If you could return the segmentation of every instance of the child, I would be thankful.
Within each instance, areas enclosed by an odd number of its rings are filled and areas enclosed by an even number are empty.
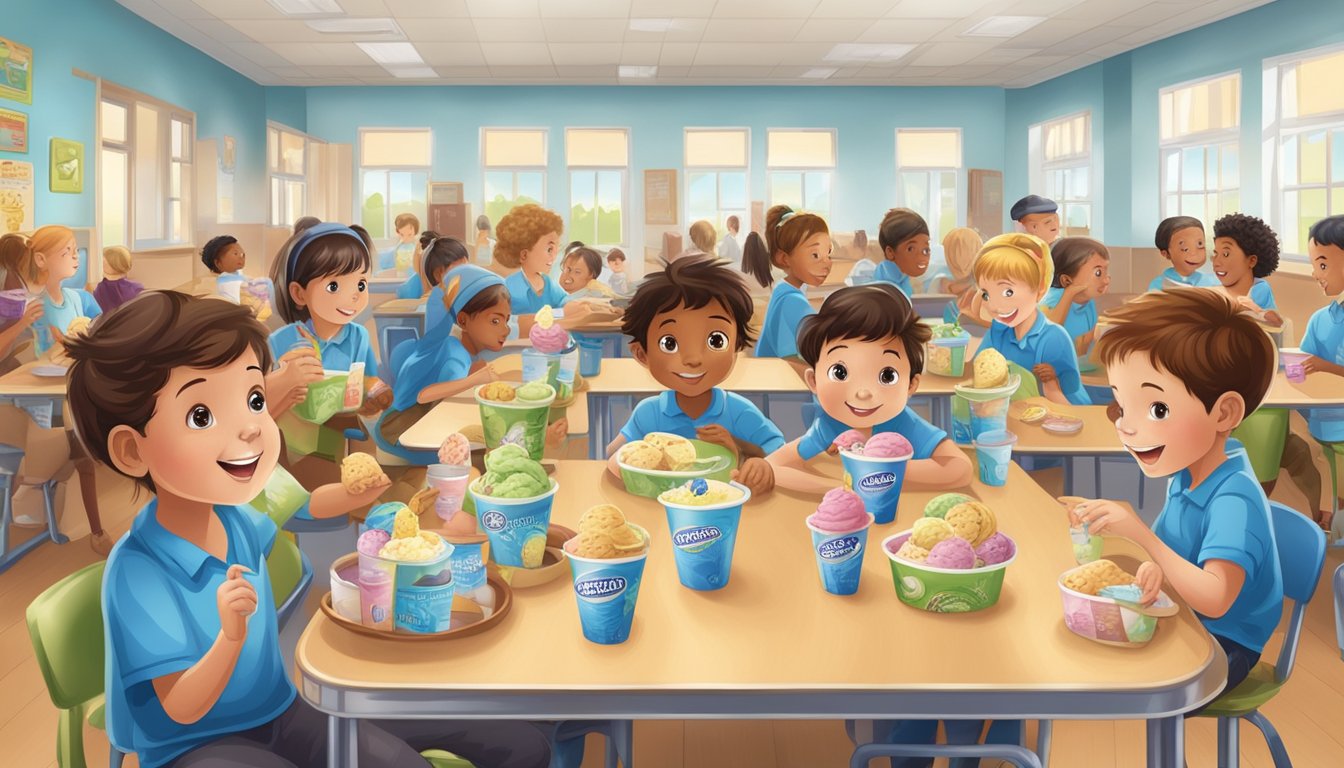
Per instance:
[[[243,270],[246,265],[246,253],[235,237],[228,235],[221,235],[213,238],[202,247],[200,255],[203,263],[211,272],[221,276],[236,276],[243,279]]]
[[[626,256],[620,248],[612,248],[607,255],[607,262],[610,273],[608,284],[612,291],[619,296],[627,296],[630,291],[629,281],[626,272]]]
[[[81,289],[63,287],[63,282],[77,274],[79,267],[79,254],[73,230],[59,225],[48,225],[37,229],[29,240],[28,253],[19,272],[33,277],[30,282],[43,287],[41,296],[43,307],[41,319],[34,323],[35,349],[40,356],[59,342],[63,342],[67,331],[76,318],[94,318],[102,314],[102,309],[92,295]]]
[[[691,225],[689,232],[691,242],[700,252],[716,256],[717,234],[713,224],[705,220],[698,220]]]
[[[271,365],[265,331],[245,309],[224,302],[153,291],[102,319],[88,337],[71,341],[70,407],[85,447],[98,460],[154,494],[110,556],[104,578],[102,603],[107,653],[107,722],[109,738],[120,749],[137,753],[140,765],[150,768],[184,763],[221,766],[306,765],[326,760],[328,718],[299,697],[281,659],[275,608],[266,560],[279,531],[272,520],[247,506],[271,477],[280,451],[280,434],[267,413],[263,374]],[[478,763],[547,766],[547,742],[530,725],[424,723],[360,723],[358,759],[372,765],[424,766],[418,749],[448,748]],[[316,504],[315,514],[335,511]]]
[[[1073,340],[1076,354],[1081,357],[1086,354],[1094,338],[1097,319],[1096,300],[1109,289],[1109,252],[1103,244],[1090,238],[1071,237],[1058,240],[1050,249],[1054,267],[1054,279],[1042,303],[1047,319],[1065,328]]]
[[[318,217],[312,216],[302,216],[296,220],[293,226],[292,234],[297,234],[317,224],[323,223]]]
[[[1277,368],[1274,344],[1257,324],[1229,299],[1215,292],[1182,287],[1143,295],[1112,313],[1117,323],[1097,343],[1116,397],[1116,429],[1122,442],[1147,477],[1170,477],[1165,506],[1151,529],[1127,506],[1104,500],[1083,501],[1073,511],[1095,534],[1108,533],[1129,538],[1143,548],[1153,560],[1140,566],[1136,575],[1144,605],[1154,601],[1165,578],[1224,649],[1229,667],[1225,691],[1237,687],[1256,664],[1282,613],[1283,594],[1280,568],[1268,502],[1239,443],[1228,436],[1261,403]]]
[[[944,322],[985,326],[979,315],[978,290],[971,272],[974,259],[983,245],[983,240],[974,229],[963,227],[951,230],[942,241],[947,266],[950,276],[944,279],[933,281],[932,292],[952,294],[953,298],[944,309],[943,316]]]
[[[494,240],[490,237],[491,231],[491,223],[489,217],[483,213],[476,218],[475,225],[476,233],[473,246],[476,254],[476,262],[481,265],[488,265],[491,260],[491,255],[494,245]]]
[[[765,238],[754,231],[748,236],[744,250],[742,270],[751,275],[764,287],[768,287],[775,281],[770,267],[775,266],[784,270],[786,277],[772,291],[755,351],[757,357],[793,358],[798,355],[796,336],[800,322],[806,317],[815,313],[804,292],[804,285],[818,286],[825,282],[831,270],[832,243],[826,222],[816,214],[796,212],[784,204],[770,207],[766,215]]]
[[[1059,237],[1060,223],[1057,204],[1052,200],[1034,194],[1030,194],[1015,203],[1010,210],[1010,217],[1017,223],[1018,231],[1038,237],[1046,243],[1051,244]]]
[[[1201,220],[1187,216],[1177,216],[1164,219],[1156,229],[1155,244],[1161,254],[1172,264],[1149,283],[1148,291],[1162,290],[1168,287],[1167,283],[1198,287],[1203,286],[1213,287],[1219,285],[1219,280],[1199,270],[1207,260],[1204,229]]]
[[[798,351],[807,366],[803,379],[822,410],[804,435],[771,453],[767,459],[774,469],[776,485],[786,489],[821,494],[835,487],[836,481],[807,471],[805,463],[824,452],[833,451],[832,442],[849,428],[868,434],[897,431],[913,445],[914,453],[906,468],[905,482],[917,487],[952,488],[971,482],[972,464],[941,429],[936,428],[906,406],[916,392],[923,369],[925,344],[932,334],[927,325],[921,324],[907,297],[889,282],[843,288],[828,296],[818,313],[804,318],[798,331]]]
[[[1065,330],[1045,317],[1039,310],[1039,305],[1052,281],[1053,263],[1049,246],[1037,236],[1022,234],[1005,234],[990,239],[979,253],[973,267],[973,273],[985,308],[993,319],[981,348],[995,348],[1009,361],[1033,373],[1039,381],[1042,394],[1053,402],[1087,405],[1090,400],[1082,384],[1074,344]]]
[[[132,265],[130,252],[123,246],[111,246],[103,250],[104,278],[95,288],[93,295],[103,311],[109,311],[118,307],[140,294],[144,289],[143,284],[127,278]]]
[[[742,250],[737,240],[740,229],[739,217],[735,215],[728,216],[725,223],[727,232],[718,245],[717,251],[720,258],[726,261],[735,269],[740,269],[742,257]]]
[[[894,284],[908,296],[912,296],[914,292],[910,278],[924,275],[928,268],[930,260],[930,232],[926,222],[917,212],[903,208],[895,208],[888,211],[879,226],[879,245],[882,249],[883,259],[877,266],[872,279]]]
[[[607,448],[609,470],[620,478],[616,455],[620,447],[651,432],[666,432],[721,445],[741,458],[733,476],[757,494],[767,493],[774,485],[774,470],[763,457],[780,449],[785,441],[780,431],[747,399],[718,387],[732,372],[738,353],[753,342],[750,324],[754,304],[742,279],[727,263],[708,254],[692,254],[665,264],[664,269],[647,277],[640,285],[623,320],[622,333],[630,338],[633,356],[666,391],[640,402],[619,434]]]
[[[556,309],[565,306],[569,298],[550,276],[564,224],[557,214],[534,204],[525,204],[514,208],[499,221],[496,231],[495,259],[505,267],[518,270],[504,280],[511,296],[511,312],[518,317],[520,334],[529,332],[535,312],[548,305]],[[583,301],[576,301],[556,320],[567,330],[580,325],[590,312]]]
[[[1228,296],[1244,309],[1263,316],[1265,323],[1274,326],[1282,326],[1282,317],[1278,312],[1272,290],[1265,278],[1277,269],[1279,258],[1279,245],[1277,236],[1267,224],[1257,217],[1236,213],[1224,216],[1214,222],[1213,271]]]
[[[394,230],[400,241],[393,247],[379,255],[379,271],[395,270],[399,274],[410,274],[419,260],[419,247],[417,235],[420,231],[420,222],[414,214],[402,213],[394,218]]]
[[[581,245],[566,254],[562,262],[562,271],[559,284],[568,294],[570,299],[581,298],[591,298],[596,299],[609,298],[612,292],[596,278],[601,274],[602,257],[597,251],[589,247]]]
[[[454,238],[442,236],[432,231],[425,231],[419,239],[420,262],[417,271],[410,276],[397,291],[397,298],[402,299],[417,299],[423,297],[439,284],[447,271],[461,265],[468,263],[470,256],[465,245]]]
[[[27,238],[14,232],[0,236],[0,270],[3,274],[3,281],[0,286],[4,291],[22,291],[28,298],[27,304],[18,318],[7,321],[0,321],[0,375],[20,366],[15,356],[26,348],[27,344],[19,344],[20,337],[31,327],[42,319],[45,303],[35,299],[42,287],[29,284],[30,253]]]

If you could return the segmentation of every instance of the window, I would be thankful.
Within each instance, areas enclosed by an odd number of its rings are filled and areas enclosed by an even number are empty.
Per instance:
[[[896,153],[898,180],[898,199],[902,205],[920,213],[929,225],[933,241],[940,242],[945,235],[957,226],[960,218],[958,184],[959,171],[962,165],[961,134],[959,129],[898,129],[896,135]]]
[[[193,188],[194,114],[145,96],[104,82],[99,106],[100,128],[99,144],[101,171],[97,189],[103,246],[124,245],[136,249],[149,249],[183,244],[191,241],[194,217]]]
[[[1264,71],[1265,141],[1266,157],[1273,165],[1269,178],[1271,187],[1270,222],[1281,237],[1283,253],[1304,259],[1307,249],[1307,233],[1311,225],[1327,216],[1344,213],[1344,91],[1338,85],[1344,78],[1344,49],[1316,51],[1268,62]]]
[[[769,169],[769,187],[771,206],[782,204],[829,218],[832,202],[832,178],[836,160],[835,132],[831,130],[791,130],[769,129],[767,133],[767,165]]]
[[[281,125],[270,123],[268,127],[267,151],[270,194],[270,225],[289,227],[299,218],[306,214],[307,202],[307,155],[309,140],[305,135]]]
[[[625,244],[623,214],[629,162],[629,135],[627,129],[605,129],[571,128],[566,130],[566,157],[570,175],[570,211],[569,231],[573,239],[592,245],[613,246]]]
[[[427,223],[427,191],[432,161],[432,133],[428,128],[396,129],[362,129],[360,133],[360,178],[361,200],[360,221],[375,240],[395,237],[393,222],[399,214],[408,213],[415,215],[422,224]]]
[[[686,209],[688,222],[706,220],[712,223],[718,232],[727,232],[726,221],[730,216],[738,216],[741,235],[750,230],[750,207],[748,189],[750,146],[750,131],[745,128],[687,128],[684,132],[684,161],[686,181]]]
[[[1234,73],[1165,89],[1160,94],[1160,122],[1162,213],[1164,217],[1187,215],[1207,222],[1240,209],[1239,152],[1239,114],[1240,74]]]
[[[482,128],[482,162],[484,174],[484,212],[494,225],[515,206],[526,204],[545,205],[545,188],[548,132],[544,129],[512,129]]]
[[[1059,204],[1062,235],[1067,236],[1089,236],[1096,225],[1093,213],[1095,201],[1092,185],[1090,111],[1031,126],[1029,134],[1029,155],[1031,159],[1031,185],[1033,189],[1043,189],[1045,196]]]

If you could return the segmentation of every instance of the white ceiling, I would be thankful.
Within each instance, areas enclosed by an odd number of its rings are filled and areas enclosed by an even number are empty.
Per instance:
[[[1029,86],[1154,41],[1273,1],[1259,0],[336,0],[342,15],[288,16],[267,0],[117,0],[122,5],[260,84],[297,86],[414,84],[947,85]],[[410,42],[423,62],[397,76],[365,53],[357,42]],[[1044,19],[1012,38],[966,37],[967,30],[992,16],[1024,16]],[[308,26],[310,20],[392,19],[400,30],[382,34],[321,33]],[[622,77],[620,67],[657,67],[653,78]],[[274,0],[283,7],[295,0]]]

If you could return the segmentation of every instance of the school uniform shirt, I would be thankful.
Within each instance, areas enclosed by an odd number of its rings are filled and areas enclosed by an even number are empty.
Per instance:
[[[95,288],[93,296],[103,311],[111,311],[139,295],[145,289],[141,283],[125,278],[111,280],[104,278]]]
[[[615,294],[623,296],[630,292],[629,279],[627,273],[611,273],[608,278],[608,285]]]
[[[1173,267],[1168,267],[1150,282],[1148,289],[1150,291],[1165,289],[1164,281],[1172,281],[1183,285],[1197,287],[1216,287],[1222,285],[1215,276],[1199,271],[1192,273],[1189,277],[1183,276]]]
[[[540,295],[533,289],[523,272],[519,271],[507,277],[505,283],[511,298],[511,311],[513,315],[525,315],[536,314],[544,305],[559,309],[568,299],[568,294],[548,275],[543,275],[543,284]]]
[[[1077,405],[1090,405],[1091,401],[1082,384],[1073,342],[1064,328],[1052,322],[1038,310],[1035,319],[1027,334],[1019,340],[1014,329],[994,319],[981,348],[993,348],[1000,352],[1007,360],[1020,366],[1030,373],[1037,364],[1049,363],[1054,369],[1062,391],[1070,403]]]
[[[1259,306],[1262,310],[1278,310],[1273,292],[1269,284],[1265,279],[1259,278],[1255,278],[1249,292],[1249,298]]]
[[[1344,365],[1344,295],[1313,313],[1304,331],[1300,347],[1302,351],[1337,365]],[[1330,442],[1344,442],[1344,409],[1308,409],[1308,424],[1311,435],[1319,440]],[[1340,377],[1331,377],[1337,382],[1344,382]],[[1312,374],[1316,376],[1331,376],[1331,374]]]
[[[885,259],[877,265],[873,275],[873,281],[881,281],[894,284],[908,297],[913,296],[913,289],[910,277],[901,271],[894,261]]]
[[[908,407],[895,417],[874,427],[873,434],[888,432],[899,433],[909,441],[913,450],[912,460],[930,459],[939,444],[948,438],[946,432],[934,426]],[[825,452],[840,435],[851,427],[820,410],[818,415],[798,443],[798,453],[805,462]]]
[[[682,410],[673,391],[669,390],[645,399],[638,404],[620,433],[627,442],[643,439],[649,432],[665,432],[697,440],[697,428],[718,424],[723,427],[738,440],[758,446],[768,455],[784,445],[785,441],[778,427],[768,420],[752,402],[738,394],[714,388],[710,405],[700,417],[693,419]]]
[[[1097,322],[1097,311],[1095,301],[1091,300],[1083,304],[1072,303],[1067,313],[1063,327],[1069,334],[1075,340],[1094,329]],[[1047,292],[1042,303],[1044,307],[1054,309],[1062,299],[1064,294],[1064,288],[1050,288]]]
[[[420,391],[433,384],[460,380],[469,376],[473,358],[459,338],[447,335],[446,328],[444,333],[425,337],[418,340],[410,354],[399,367],[393,381],[393,410],[403,411],[417,404]]]
[[[113,745],[138,754],[141,766],[156,768],[210,740],[259,726],[280,716],[294,700],[297,691],[285,671],[278,642],[276,610],[266,560],[279,530],[272,520],[247,506],[214,505],[213,511],[222,524],[228,541],[226,560],[220,560],[165,529],[157,519],[157,500],[149,502],[137,515],[128,534],[119,541],[108,558],[102,592],[106,656],[106,700],[108,732]],[[236,664],[219,698],[198,721],[186,725],[172,720],[165,712],[153,688],[153,679],[191,669],[210,650],[221,630],[215,594],[234,563],[251,569],[242,575],[256,590],[257,610],[247,621],[246,633]]]
[[[1245,583],[1229,610],[1219,618],[1198,617],[1209,631],[1260,653],[1278,624],[1282,609],[1283,591],[1280,567],[1267,499],[1255,477],[1244,452],[1235,441],[1229,441],[1229,456],[1208,478],[1191,490],[1188,469],[1176,474],[1169,483],[1166,502],[1153,527],[1155,534],[1182,558],[1201,567],[1209,560],[1218,559],[1234,563],[1246,571]]]
[[[420,276],[413,272],[402,285],[397,288],[396,295],[398,299],[416,299],[422,297],[422,288]]]
[[[323,340],[317,336],[310,320],[303,323],[306,330],[317,340],[323,368],[334,371],[348,371],[355,362],[364,362],[364,377],[378,377],[377,357],[374,353],[367,331],[363,326],[355,322],[344,325],[331,340]],[[268,339],[273,357],[277,360],[297,343],[306,340],[298,331],[299,323],[293,323],[274,331]]]
[[[742,257],[742,253],[741,248],[736,239],[732,234],[726,234],[719,243],[717,251],[720,257],[734,266],[740,269]]]
[[[755,357],[790,357],[798,355],[796,336],[802,319],[816,312],[807,299],[803,290],[781,280],[772,291],[755,350]]]
[[[61,287],[62,300],[58,306],[45,289],[40,293],[44,308],[44,316],[33,324],[35,352],[40,355],[52,347],[55,338],[51,330],[54,327],[64,334],[73,320],[78,317],[94,318],[102,314],[102,309],[92,295],[83,290]]]

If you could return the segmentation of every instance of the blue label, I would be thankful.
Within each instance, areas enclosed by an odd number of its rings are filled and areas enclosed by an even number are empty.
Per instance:
[[[622,595],[626,590],[628,583],[627,579],[622,576],[610,575],[612,576],[588,576],[575,581],[574,590],[580,599],[592,603],[599,603],[608,602]]]
[[[693,526],[676,530],[673,534],[674,545],[685,552],[693,553],[702,551],[723,537],[721,529],[715,526]]]
[[[488,530],[498,532],[504,529],[507,524],[507,517],[497,510],[489,510],[481,519],[482,525]]]
[[[891,472],[880,472],[874,474],[866,475],[859,480],[859,489],[865,492],[872,493],[884,491],[892,487],[896,482],[895,474]]]
[[[817,547],[817,553],[822,559],[833,562],[841,561],[854,556],[861,550],[862,545],[859,536],[845,536],[838,538],[826,540]]]

